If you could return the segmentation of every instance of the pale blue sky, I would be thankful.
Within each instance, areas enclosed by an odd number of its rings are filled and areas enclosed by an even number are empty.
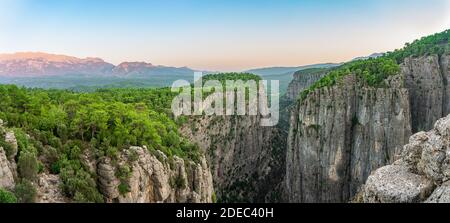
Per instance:
[[[0,0],[0,53],[8,53],[22,51],[38,51],[71,55],[81,57],[100,57],[114,64],[124,61],[145,61],[157,64],[176,66],[187,66],[198,69],[219,70],[229,71],[268,66],[293,66],[326,62],[341,62],[357,57],[401,47],[404,42],[426,35],[450,28],[450,0],[444,0],[315,0],[163,0]]]

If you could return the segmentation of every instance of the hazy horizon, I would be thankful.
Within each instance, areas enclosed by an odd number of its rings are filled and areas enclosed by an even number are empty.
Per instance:
[[[418,38],[448,29],[450,25],[450,0],[400,0],[296,1],[291,0],[275,1],[258,0],[234,1],[178,0],[169,2],[160,0],[142,1],[105,1],[69,0],[65,1],[47,0],[0,0],[0,45],[1,53],[28,52],[41,52],[67,55],[81,58],[97,57],[114,64],[127,61],[143,61],[158,65],[181,67],[188,67],[198,70],[223,71],[239,71],[264,67],[285,67],[324,63],[338,63],[348,61],[356,57],[394,50]]]

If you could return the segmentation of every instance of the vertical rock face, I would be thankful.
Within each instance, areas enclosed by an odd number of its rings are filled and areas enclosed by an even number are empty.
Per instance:
[[[15,183],[15,177],[17,176],[16,169],[16,164],[14,160],[17,154],[18,147],[16,138],[13,132],[6,129],[3,125],[3,120],[0,119],[0,138],[4,135],[4,139],[0,139],[5,142],[9,149],[9,153],[7,153],[6,149],[0,146],[0,188],[5,188],[9,190],[14,189]]]
[[[450,89],[449,85],[450,81],[450,55],[442,55],[440,58],[440,64],[441,72],[443,80],[444,87],[443,106],[443,114],[445,115],[450,114]]]
[[[279,198],[279,192],[276,188],[282,181],[284,173],[284,151],[285,139],[281,136],[279,131],[274,127],[260,127],[260,116],[210,116],[208,117],[200,117],[191,121],[190,125],[185,125],[181,130],[192,142],[196,142],[206,153],[211,164],[211,169],[213,176],[215,188],[219,200],[225,202],[258,202],[273,201]]]
[[[280,121],[279,128],[283,130],[283,132],[286,136],[283,137],[287,138],[287,133],[289,129],[290,114],[292,109],[295,109],[295,102],[298,98],[300,93],[305,90],[325,76],[333,68],[313,68],[299,71],[294,74],[294,78],[289,85],[286,95],[283,96],[280,101]]]
[[[293,81],[289,84],[286,96],[289,100],[293,100],[297,99],[298,95],[303,91],[326,75],[328,69],[308,69],[315,72],[300,71],[295,73]],[[324,71],[317,72],[317,70],[322,70]]]
[[[211,167],[215,189],[218,201],[227,203],[242,202],[270,202],[281,201],[281,188],[285,171],[285,145],[286,139],[277,127],[268,127],[262,126],[266,120],[261,114],[248,114],[249,106],[256,106],[258,113],[263,112],[261,106],[269,103],[264,88],[259,86],[255,101],[248,97],[243,108],[245,115],[213,115],[191,116],[186,124],[181,127],[180,132],[192,142],[197,144],[206,155]],[[208,100],[199,105],[211,104]],[[234,112],[239,110],[235,103]]]
[[[113,165],[111,159],[105,158],[99,162],[97,170],[100,190],[103,194],[108,202],[133,203],[160,203],[164,202],[172,203],[177,202],[208,203],[213,202],[213,196],[214,192],[212,182],[212,177],[205,158],[201,159],[200,163],[189,162],[177,157],[170,159],[166,157],[163,153],[158,151],[153,154],[149,152],[146,148],[136,147],[131,147],[130,149],[123,152],[117,162],[118,165]],[[130,171],[124,176],[120,172],[119,168],[125,168]]]
[[[15,185],[14,177],[13,176],[13,172],[10,167],[9,161],[3,148],[4,147],[0,147],[0,188],[13,189]]]
[[[406,88],[408,88],[409,93],[412,121],[412,126],[413,132],[424,131],[430,130],[438,119],[450,113],[450,91],[448,87],[448,81],[450,73],[449,62],[450,64],[450,55],[445,55],[441,56],[433,55],[416,58],[411,57],[405,59],[404,63],[401,66],[402,72],[405,77]]]
[[[410,142],[404,148],[400,158],[392,165],[381,168],[377,170],[369,177],[361,195],[363,202],[398,203],[423,202],[440,203],[446,203],[450,202],[450,115],[445,118],[440,119],[435,125],[433,130],[426,132],[420,132],[411,137]]]
[[[291,115],[286,161],[286,175],[285,186],[289,202],[346,202],[354,195],[373,170],[392,162],[408,139],[411,134],[408,91],[402,87],[402,77],[398,76],[390,80],[389,88],[379,88],[361,87],[355,77],[351,75],[345,78],[342,83],[330,88],[319,89],[309,95],[306,100],[298,104]]]

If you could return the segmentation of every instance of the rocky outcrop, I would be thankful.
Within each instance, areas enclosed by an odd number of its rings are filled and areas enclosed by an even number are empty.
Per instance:
[[[10,167],[11,166],[9,161],[3,148],[4,147],[0,147],[0,188],[13,189],[15,185],[15,182],[13,172]]]
[[[434,187],[433,182],[425,177],[410,172],[407,167],[400,165],[393,165],[384,167],[377,170],[375,175],[371,175],[367,180],[367,184],[364,189],[363,201],[372,203],[377,202],[389,203],[398,202],[418,202],[425,199],[432,191]]]
[[[37,183],[36,187],[37,189],[37,203],[66,203],[70,202],[68,198],[64,195],[64,193],[61,188],[62,183],[60,178],[59,175],[48,174],[46,173],[41,173],[43,174],[39,174]]]
[[[213,202],[213,196],[214,192],[212,182],[212,177],[205,158],[202,158],[199,163],[184,160],[175,156],[171,158],[166,157],[163,153],[158,151],[150,153],[148,149],[139,147],[132,147],[123,152],[120,156],[119,160],[113,162],[108,158],[104,158],[99,162],[97,170],[100,190],[108,202],[133,203],[156,203],[167,202],[171,203],[178,202],[206,203]]]
[[[428,203],[450,203],[450,182],[446,182],[440,186],[429,196],[425,202]]]
[[[11,150],[10,154],[8,158],[9,160],[13,160],[16,155],[17,155],[18,149],[18,145],[17,140],[15,136],[14,132],[10,131],[7,131],[5,134],[5,142],[9,144],[11,149]]]
[[[195,118],[182,128],[181,132],[193,142],[197,143],[201,148],[206,153],[211,164],[211,169],[214,181],[214,184],[218,199],[222,202],[257,202],[274,201],[280,198],[277,187],[282,181],[284,174],[284,150],[285,140],[281,135],[279,130],[274,127],[264,127],[260,126],[261,116],[204,116]]]
[[[411,134],[409,102],[407,89],[402,86],[403,78],[399,75],[387,80],[387,88],[375,88],[362,86],[354,75],[350,75],[333,87],[319,89],[313,92],[293,110],[290,121],[291,125],[288,138],[286,162],[286,174],[285,185],[288,202],[346,202],[353,197],[372,171],[382,166],[392,163]]]
[[[4,139],[0,139],[5,142],[5,144],[8,148],[8,153],[0,144],[0,188],[5,188],[11,190],[15,187],[15,179],[17,176],[16,168],[16,164],[14,160],[17,154],[18,148],[17,141],[15,136],[13,132],[6,129],[3,125],[4,125],[3,120],[0,119],[0,138],[4,135]]]
[[[368,179],[366,184],[363,189],[362,194],[363,202],[398,203],[424,202],[437,203],[445,203],[450,202],[450,115],[445,118],[440,119],[435,125],[433,130],[426,132],[420,132],[411,137],[409,144],[405,146],[399,159],[392,165],[381,168],[375,171]]]
[[[434,123],[440,118],[450,113],[450,89],[448,86],[448,81],[450,77],[450,69],[449,65],[450,61],[450,55],[444,55],[440,56],[436,55],[417,57],[412,57],[406,58],[404,62],[401,66],[402,72],[405,78],[405,84],[409,91],[409,96],[411,111],[413,132],[426,131],[432,129]]]

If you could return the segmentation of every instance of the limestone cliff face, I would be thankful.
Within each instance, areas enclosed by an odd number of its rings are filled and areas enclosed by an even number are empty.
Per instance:
[[[450,76],[450,55],[443,55],[441,56],[435,55],[416,58],[411,57],[405,59],[404,63],[401,66],[403,76],[404,74],[406,87],[409,91],[409,93],[412,121],[412,126],[413,132],[424,131],[432,129],[434,123],[440,118],[450,113],[450,88],[448,87],[448,83]]]
[[[389,88],[373,88],[360,86],[355,76],[349,75],[342,82],[330,88],[319,89],[312,93],[292,111],[290,123],[291,123],[288,139],[286,161],[286,174],[285,185],[288,202],[346,202],[356,193],[372,171],[394,161],[395,156],[399,153],[411,134],[410,117],[410,112],[407,89],[403,88],[401,75],[397,76],[388,81]]]
[[[322,69],[325,71],[321,72],[309,72],[301,71],[297,72],[294,74],[294,78],[289,85],[288,88],[286,96],[289,100],[293,100],[297,99],[299,94],[303,91],[310,87],[313,84],[325,76],[328,70],[326,69]]]
[[[201,203],[209,203],[213,202],[213,193],[214,193],[211,174],[205,158],[201,159],[200,163],[189,162],[177,157],[170,159],[161,152],[157,151],[152,154],[146,148],[136,147],[131,147],[130,149],[123,152],[117,162],[118,165],[113,165],[109,158],[104,158],[100,160],[97,166],[97,172],[99,179],[99,187],[108,202],[133,203],[173,203],[178,202]],[[130,172],[125,176],[119,176],[120,168],[127,168]],[[120,190],[120,186],[128,188]]]
[[[15,181],[13,175],[13,171],[10,167],[10,162],[7,158],[6,154],[3,147],[0,147],[0,188],[3,188],[11,190],[13,189],[15,185]]]
[[[392,165],[386,166],[377,170],[369,177],[360,197],[360,201],[374,203],[403,203],[418,202],[441,203],[450,203],[450,115],[439,120],[431,131],[427,132],[420,132],[411,137],[410,141],[404,148],[400,158]]]
[[[450,81],[450,55],[444,55],[440,57],[440,67],[443,80],[444,87],[443,106],[443,114],[445,115],[450,114],[450,85],[449,87]]]
[[[14,160],[17,154],[18,147],[17,145],[17,141],[13,132],[6,129],[3,125],[3,120],[0,119],[0,137],[4,137],[4,141],[8,144],[9,150],[9,154],[7,154],[6,149],[0,146],[0,188],[8,189],[9,190],[13,190],[15,186],[15,180],[17,176],[17,170],[15,160]]]
[[[283,132],[284,136],[283,137],[287,138],[287,133],[289,130],[290,122],[289,124],[291,110],[295,109],[295,103],[298,98],[300,93],[308,88],[327,74],[332,68],[313,68],[315,69],[310,69],[298,71],[299,72],[294,73],[294,78],[291,82],[288,87],[287,93],[280,99],[280,122],[278,126]]]
[[[284,157],[283,146],[285,142],[280,133],[275,127],[260,127],[260,116],[210,116],[208,117],[198,117],[190,121],[190,124],[185,125],[181,130],[192,142],[196,142],[207,155],[210,162],[216,192],[219,200],[225,202],[257,202],[274,201],[279,198],[277,187],[282,181],[284,173]]]

